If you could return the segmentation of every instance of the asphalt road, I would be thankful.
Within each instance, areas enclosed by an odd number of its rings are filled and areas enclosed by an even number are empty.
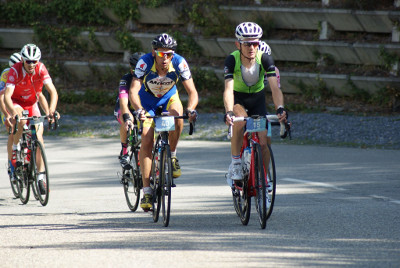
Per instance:
[[[183,175],[177,181],[177,187],[173,189],[170,227],[163,227],[161,222],[153,223],[150,213],[139,211],[133,213],[128,210],[117,174],[120,169],[117,156],[121,147],[117,139],[62,138],[46,137],[46,149],[50,169],[51,189],[49,204],[43,208],[38,201],[32,200],[26,205],[13,198],[6,172],[5,136],[0,136],[0,267],[123,267],[400,267],[400,151],[287,145],[277,145],[273,147],[277,165],[278,184],[276,206],[265,230],[261,230],[256,215],[252,213],[248,227],[242,225],[233,208],[230,190],[223,178],[230,161],[228,142],[181,141],[178,153]]]

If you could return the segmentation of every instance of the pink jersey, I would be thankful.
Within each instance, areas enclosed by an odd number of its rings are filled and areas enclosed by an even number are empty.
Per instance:
[[[38,101],[38,96],[42,91],[43,85],[48,83],[52,81],[50,76],[44,64],[40,62],[35,66],[34,74],[27,73],[23,67],[23,62],[18,62],[11,68],[8,74],[8,79],[6,85],[6,87],[10,86],[14,88],[14,91],[12,97],[13,102],[21,105],[22,106],[30,106],[34,104]]]

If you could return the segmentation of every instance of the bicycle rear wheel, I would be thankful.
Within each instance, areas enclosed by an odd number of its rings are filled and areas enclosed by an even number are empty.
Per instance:
[[[130,155],[130,161],[131,169],[127,170],[123,169],[123,183],[124,193],[128,207],[133,213],[137,210],[140,198],[140,192],[142,181],[140,173],[140,169],[138,163],[138,151],[133,150]]]
[[[163,223],[166,228],[169,224],[170,215],[171,201],[171,189],[173,177],[172,176],[172,165],[170,147],[167,143],[162,151],[161,160],[161,182],[162,190],[161,188],[162,202],[162,207]]]
[[[150,184],[152,188],[153,196],[153,221],[156,222],[158,221],[161,207],[161,192],[160,165],[160,156],[158,152],[158,145],[156,145],[154,150],[152,164],[151,173]]]
[[[253,151],[254,149],[254,170],[255,186],[256,194],[254,198],[256,209],[258,216],[259,221],[262,229],[265,229],[266,225],[267,217],[267,203],[266,188],[265,175],[262,155],[261,146],[258,144],[254,144]]]
[[[267,187],[267,192],[268,198],[270,202],[269,206],[267,209],[267,218],[268,220],[271,215],[273,210],[275,200],[276,188],[276,174],[275,163],[273,153],[271,148],[268,144],[268,148],[270,156],[267,179],[268,185],[271,187]]]
[[[50,189],[49,186],[49,175],[46,155],[45,153],[43,144],[40,141],[36,140],[32,151],[31,164],[31,171],[30,173],[33,179],[34,187],[36,188],[39,200],[42,206],[46,206],[48,202]],[[39,182],[39,174],[43,174],[42,177],[43,179]],[[42,166],[41,171],[40,170],[40,165]]]

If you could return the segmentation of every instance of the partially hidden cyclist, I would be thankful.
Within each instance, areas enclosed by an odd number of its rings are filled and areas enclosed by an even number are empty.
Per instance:
[[[129,61],[130,67],[130,71],[124,75],[121,79],[119,83],[119,90],[114,111],[114,115],[120,125],[120,131],[121,151],[119,157],[120,163],[123,169],[130,169],[128,150],[127,137],[127,132],[133,125],[132,121],[133,117],[132,113],[134,110],[132,106],[129,101],[129,89],[132,81],[134,70],[138,61],[140,57],[146,54],[141,52],[136,52],[130,56]]]
[[[141,201],[141,206],[144,210],[148,210],[152,208],[152,190],[150,186],[150,180],[152,149],[154,141],[154,123],[152,119],[146,118],[146,115],[154,115],[159,106],[162,106],[163,111],[168,111],[171,116],[178,116],[183,115],[183,106],[180,100],[176,84],[180,78],[188,96],[188,102],[186,112],[189,116],[189,121],[193,121],[197,118],[197,113],[195,109],[198,103],[198,94],[194,84],[188,64],[184,58],[175,52],[177,46],[177,42],[173,37],[166,33],[162,33],[154,38],[152,42],[152,52],[142,56],[136,66],[134,74],[134,78],[131,84],[129,98],[131,103],[138,114],[138,118],[143,121],[143,128],[139,161],[142,173],[144,198]],[[173,177],[176,178],[180,176],[181,172],[176,153],[177,144],[183,128],[183,120],[179,119],[175,121],[175,130],[170,132],[169,139],[173,170]]]
[[[242,175],[240,151],[242,145],[245,122],[237,122],[233,124],[233,120],[235,116],[244,117],[255,115],[266,115],[266,95],[264,85],[264,75],[265,73],[272,93],[272,97],[279,120],[286,122],[287,116],[287,112],[284,107],[284,98],[282,92],[278,86],[278,82],[274,62],[272,56],[259,50],[260,40],[263,34],[261,27],[257,24],[253,22],[242,22],[236,28],[235,35],[237,39],[235,43],[237,50],[231,53],[225,60],[224,74],[225,80],[225,87],[223,97],[226,115],[225,113],[224,120],[227,126],[233,125],[232,130],[233,134],[231,141],[231,156],[232,160],[228,172],[227,181],[229,186],[232,186],[232,180],[242,180]],[[264,165],[267,166],[269,161],[267,143],[267,130],[259,133],[259,140],[262,150]]]
[[[44,109],[49,119],[50,123],[54,122],[54,117],[58,100],[58,94],[50,76],[44,64],[40,62],[41,56],[41,50],[34,44],[26,44],[22,49],[20,53],[23,60],[13,65],[8,74],[4,96],[7,111],[11,118],[10,122],[13,129],[17,123],[16,116],[22,117],[22,110],[28,110],[28,116],[40,116],[41,114],[37,103],[41,98],[43,84],[50,96],[50,105]],[[23,130],[23,126],[27,120],[20,120],[18,127],[18,131],[13,135],[12,156],[12,165],[14,168],[21,163],[22,159],[17,159],[17,151],[21,149],[19,142]],[[39,172],[44,170],[42,162],[38,162],[39,173],[38,178],[39,182],[39,187],[41,194],[45,194],[44,179],[44,174]],[[38,140],[43,144],[43,124],[39,124],[36,128]]]
[[[11,125],[11,116],[8,112],[5,105],[4,98],[5,86],[8,78],[8,74],[12,66],[16,63],[22,60],[21,56],[19,52],[15,52],[10,56],[9,63],[10,68],[4,69],[1,74],[0,87],[0,101],[1,121],[5,126],[8,132]],[[9,175],[13,181],[13,177],[14,169],[11,162],[12,158],[12,147],[13,141],[11,135],[9,135],[7,143],[8,167]],[[42,93],[39,98],[39,102],[41,103],[42,109],[48,109],[48,104],[45,97]]]

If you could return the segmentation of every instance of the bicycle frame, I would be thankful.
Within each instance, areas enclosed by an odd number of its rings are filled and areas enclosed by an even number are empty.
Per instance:
[[[246,132],[243,136],[243,144],[241,150],[241,158],[243,157],[243,153],[245,148],[249,146],[251,147],[251,157],[249,173],[247,178],[248,182],[248,189],[247,189],[249,196],[256,196],[255,184],[254,169],[254,153],[253,146],[255,143],[259,143],[259,141],[258,132],[254,132],[250,134]],[[265,164],[264,166],[264,173],[266,184],[268,184],[265,167]]]

